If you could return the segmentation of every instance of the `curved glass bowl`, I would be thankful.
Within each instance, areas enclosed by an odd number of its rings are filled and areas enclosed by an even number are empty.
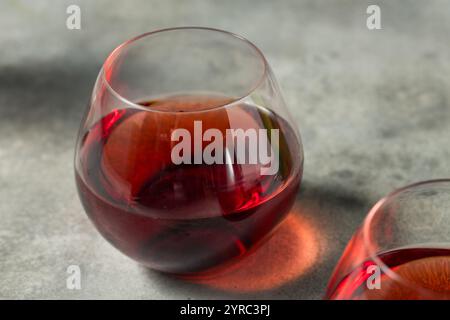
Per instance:
[[[252,44],[239,36],[219,30],[192,27],[168,29],[144,34],[122,44],[111,53],[100,72],[87,110],[80,129],[75,158],[76,180],[81,200],[87,213],[101,234],[118,249],[135,260],[151,268],[165,272],[189,276],[200,275],[220,267],[243,256],[269,235],[284,218],[293,204],[302,177],[303,155],[300,137],[288,113],[272,72],[262,53]]]

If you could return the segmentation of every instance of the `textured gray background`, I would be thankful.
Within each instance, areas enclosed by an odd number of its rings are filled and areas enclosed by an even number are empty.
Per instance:
[[[330,274],[349,238],[375,201],[393,189],[420,180],[449,176],[450,97],[450,14],[448,1],[370,1],[381,5],[383,30],[369,31],[365,26],[367,2],[363,1],[113,1],[23,1],[1,0],[0,5],[0,235],[0,298],[238,298],[317,299],[322,297]],[[146,270],[119,253],[101,238],[84,214],[75,189],[72,164],[74,141],[81,116],[100,66],[107,54],[121,42],[140,33],[161,28],[186,25],[199,25],[219,28],[242,34],[261,48],[272,65],[303,138],[306,160],[304,182],[294,211],[297,228],[285,224],[269,243],[258,251],[237,274],[205,284],[184,282]],[[82,8],[82,31],[70,31],[65,28],[65,8],[74,2]],[[82,291],[66,290],[66,269],[72,263],[82,268]]]

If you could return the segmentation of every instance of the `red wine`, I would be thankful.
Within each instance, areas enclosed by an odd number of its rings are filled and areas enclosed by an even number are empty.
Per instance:
[[[299,187],[302,171],[301,147],[293,130],[284,119],[272,112],[256,106],[242,103],[238,105],[222,107],[230,99],[214,97],[194,96],[176,96],[142,103],[143,109],[115,109],[91,127],[79,142],[76,164],[76,179],[79,192],[84,208],[95,225],[104,237],[122,252],[143,264],[154,269],[177,274],[198,275],[244,255],[274,229],[287,214],[293,203]],[[171,160],[171,149],[175,143],[171,139],[171,133],[174,129],[183,128],[193,134],[195,120],[202,120],[203,130],[214,127],[222,132],[229,128],[267,128],[279,130],[279,169],[275,175],[262,175],[260,164],[174,164]]]
[[[368,260],[344,277],[342,281],[336,286],[335,290],[328,295],[328,298],[335,299],[372,299],[395,300],[438,299],[450,299],[450,249],[430,248],[407,248],[384,252],[377,257],[400,278],[395,280],[381,271],[380,285],[380,289],[368,289],[367,281],[373,272],[368,272],[368,268],[373,265],[376,265],[374,261]]]

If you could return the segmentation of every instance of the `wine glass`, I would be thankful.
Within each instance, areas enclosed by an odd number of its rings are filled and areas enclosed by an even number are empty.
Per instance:
[[[327,290],[326,298],[331,299],[407,300],[426,299],[450,299],[450,180],[433,180],[419,183],[397,190],[381,200],[374,206],[360,228],[352,238],[333,274]]]
[[[79,132],[75,157],[75,175],[80,198],[88,215],[98,230],[112,245],[131,258],[152,269],[188,277],[202,276],[218,270],[245,255],[270,234],[287,215],[295,199],[302,178],[303,154],[300,137],[289,115],[272,71],[260,50],[242,37],[223,31],[208,28],[187,27],[167,29],[143,34],[120,45],[107,58],[99,74]]]

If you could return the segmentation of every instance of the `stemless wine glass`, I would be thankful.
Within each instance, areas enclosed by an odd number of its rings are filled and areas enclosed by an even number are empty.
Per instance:
[[[335,270],[328,287],[326,298],[333,299],[409,300],[416,299],[450,299],[450,180],[435,180],[415,184],[401,189],[392,193],[378,202],[369,213],[362,226],[352,238]]]
[[[101,234],[121,252],[150,268],[169,273],[187,276],[199,276],[218,269],[242,256],[266,238],[283,219],[293,204],[302,177],[303,157],[300,136],[292,123],[271,70],[260,50],[247,40],[228,32],[206,28],[188,27],[167,29],[144,34],[122,44],[111,53],[102,67],[95,85],[90,103],[82,123],[76,148],[75,165],[76,180],[80,197],[86,212]]]

